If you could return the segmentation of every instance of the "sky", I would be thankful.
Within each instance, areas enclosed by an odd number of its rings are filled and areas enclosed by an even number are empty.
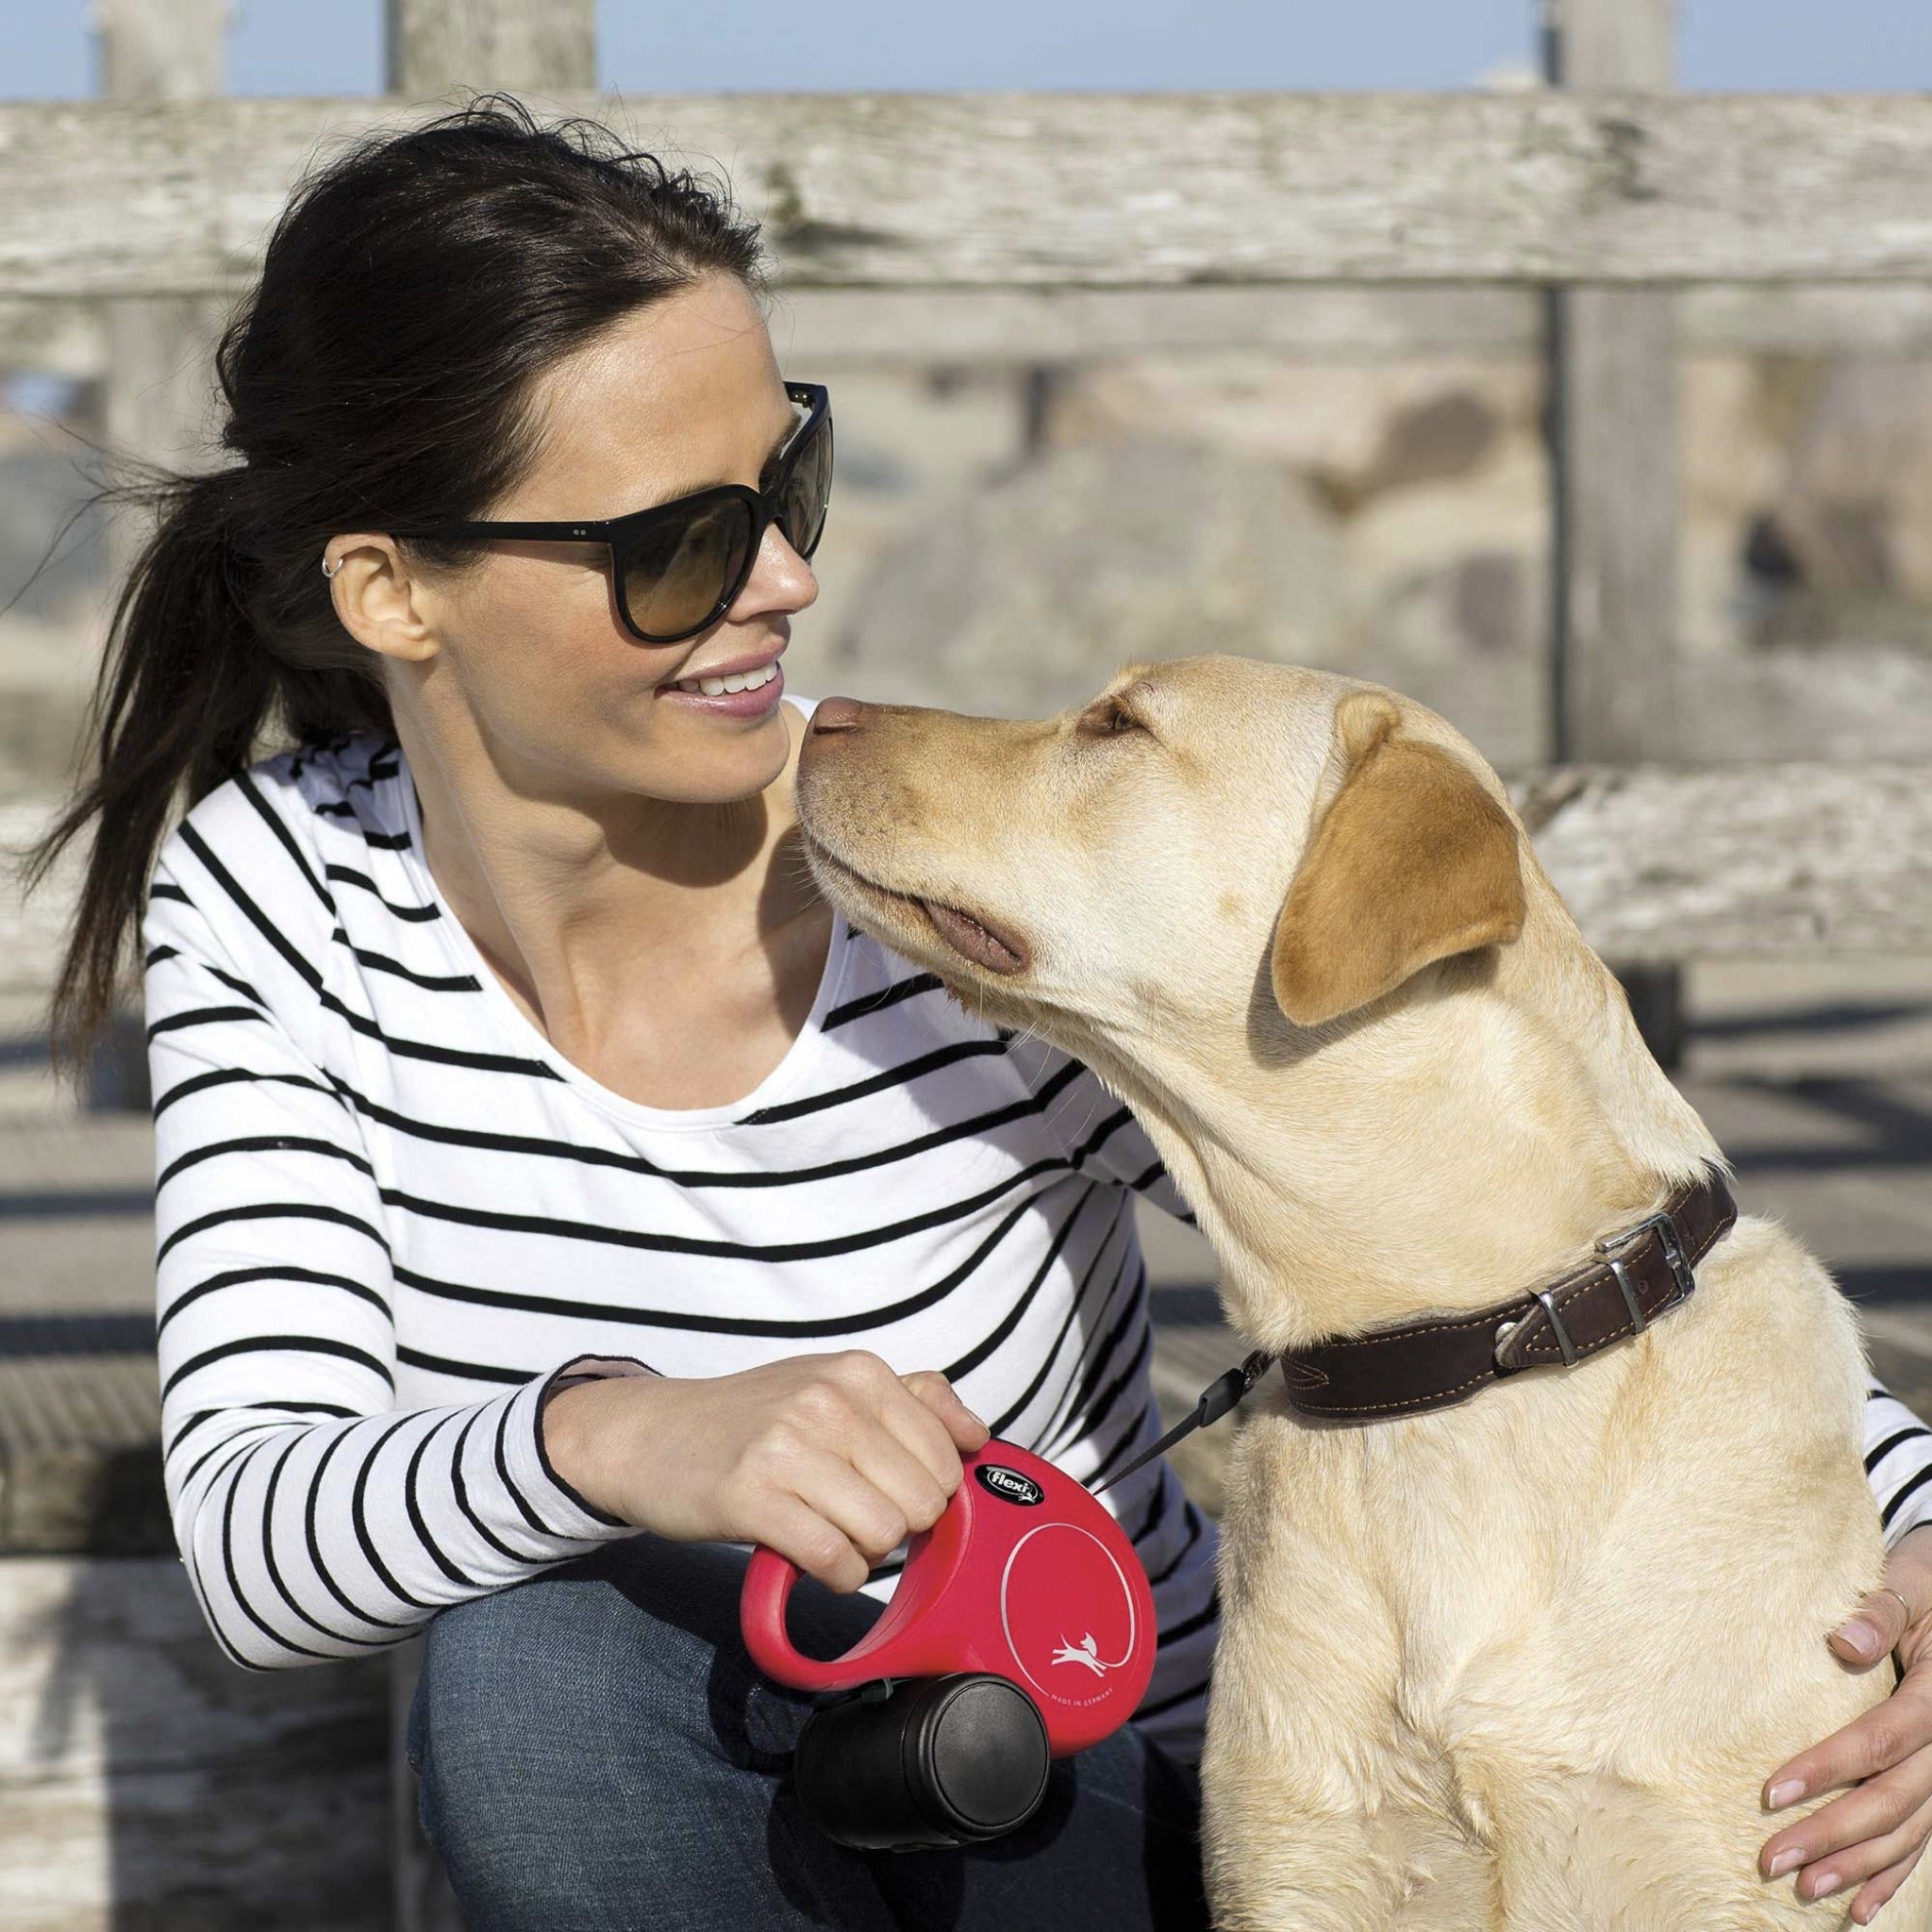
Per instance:
[[[1532,61],[1534,0],[976,0],[969,7],[919,0],[733,0],[721,5],[665,7],[658,0],[599,0],[599,84],[630,92],[780,89],[1027,88],[1191,89],[1443,88],[1463,86]],[[1932,0],[1679,0],[1681,86],[1703,90],[1932,90]],[[381,87],[381,0],[238,0],[231,16],[228,92],[246,94],[372,93]],[[0,98],[73,97],[95,92],[88,0],[0,0]]]

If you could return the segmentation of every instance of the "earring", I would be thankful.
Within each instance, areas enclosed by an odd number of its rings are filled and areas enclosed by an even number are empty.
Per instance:
[[[327,577],[331,578],[340,572],[345,559],[339,558],[332,569],[325,556],[322,563],[323,574]]]

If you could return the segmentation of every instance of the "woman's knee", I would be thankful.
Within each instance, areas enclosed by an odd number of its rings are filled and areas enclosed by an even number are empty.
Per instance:
[[[639,1538],[517,1587],[444,1610],[430,1626],[411,1721],[411,1754],[421,1779],[424,1823],[474,1921],[491,1925],[624,1924],[600,1906],[678,1870],[703,1871],[716,1858],[752,1856],[764,1846],[773,1780],[785,1765],[809,1704],[762,1681],[744,1654],[736,1618],[744,1557],[727,1548]],[[831,1613],[855,1638],[877,1611],[869,1599]]]
[[[712,1677],[730,1671],[729,1646],[721,1643],[720,1619],[725,1616],[730,1552],[651,1541],[655,1549],[631,1548],[562,1567],[525,1583],[447,1608],[428,1627],[411,1728],[428,1778],[474,1783],[483,1791],[510,1788],[566,1792],[695,1741]],[[606,1742],[621,1751],[624,1765],[602,1763]]]

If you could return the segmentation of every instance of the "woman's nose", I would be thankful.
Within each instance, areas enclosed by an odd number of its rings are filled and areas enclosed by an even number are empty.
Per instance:
[[[767,528],[752,571],[727,616],[735,621],[744,622],[761,613],[781,612],[789,616],[800,613],[818,600],[818,580],[808,562],[798,554],[774,522]]]

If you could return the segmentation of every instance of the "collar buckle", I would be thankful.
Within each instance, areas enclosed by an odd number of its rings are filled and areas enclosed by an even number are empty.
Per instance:
[[[1672,1214],[1662,1209],[1596,1244],[1610,1268],[1631,1313],[1636,1332],[1641,1333],[1645,1325],[1631,1285],[1624,1255],[1645,1236],[1654,1230],[1678,1291],[1671,1307],[1689,1299],[1696,1288],[1692,1266]]]

